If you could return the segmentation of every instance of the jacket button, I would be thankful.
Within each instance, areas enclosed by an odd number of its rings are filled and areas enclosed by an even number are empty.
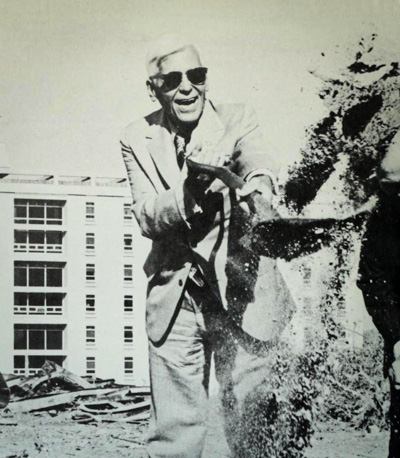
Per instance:
[[[181,286],[182,288],[183,284],[183,282],[180,278],[179,282],[179,286]]]

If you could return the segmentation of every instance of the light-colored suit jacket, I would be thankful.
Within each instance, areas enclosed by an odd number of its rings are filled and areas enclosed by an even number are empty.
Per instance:
[[[185,187],[186,165],[181,171],[177,164],[175,146],[162,109],[126,127],[122,140],[122,152],[129,178],[133,199],[133,210],[143,235],[153,240],[151,251],[144,266],[148,281],[146,319],[148,336],[154,342],[159,342],[165,337],[181,297],[192,263],[200,267],[208,282],[218,295],[223,297],[224,267],[232,194],[220,180],[216,179],[210,186],[203,202],[196,202]],[[252,111],[240,104],[213,105],[207,101],[200,122],[192,134],[188,150],[198,143],[229,158],[229,169],[244,178],[255,169],[272,167],[273,159],[265,150],[256,117]]]

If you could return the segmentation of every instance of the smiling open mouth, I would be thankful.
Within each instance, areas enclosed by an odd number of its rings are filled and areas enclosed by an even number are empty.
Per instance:
[[[187,106],[192,104],[195,103],[198,97],[196,96],[189,99],[183,99],[175,100],[175,102],[179,105]]]

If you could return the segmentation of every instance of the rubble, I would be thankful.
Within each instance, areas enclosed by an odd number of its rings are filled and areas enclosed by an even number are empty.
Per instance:
[[[59,411],[72,411],[71,420],[83,424],[89,424],[101,422],[146,422],[150,414],[150,387],[137,387],[116,384],[114,379],[105,380],[97,378],[90,381],[76,375],[52,362],[47,361],[38,373],[29,377],[16,377],[10,376],[4,384],[11,396],[7,411],[12,414],[27,413],[37,414],[41,412],[45,412],[52,417],[57,416]],[[13,420],[3,418],[5,424],[14,424]],[[118,416],[118,420],[112,418],[116,415]]]
[[[133,412],[137,412],[149,409],[150,405],[150,400],[144,400],[143,398],[139,400],[142,402],[129,401],[128,403],[123,402],[114,402],[106,400],[100,403],[97,401],[91,403],[83,404],[79,404],[79,409],[83,412],[102,415],[107,414],[117,414]]]
[[[49,384],[51,380],[55,380],[73,388],[78,388],[87,389],[92,388],[92,384],[83,378],[78,376],[59,366],[53,362],[48,361],[41,367],[41,373],[45,373],[40,377],[30,377],[18,385],[19,389],[23,390],[24,392],[31,393],[37,392],[43,384]]]

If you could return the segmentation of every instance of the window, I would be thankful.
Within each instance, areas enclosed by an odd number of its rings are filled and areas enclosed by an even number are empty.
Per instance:
[[[47,349],[51,350],[60,349],[62,348],[62,334],[60,331],[52,329],[48,329],[47,332]]]
[[[86,343],[90,344],[94,344],[95,342],[95,326],[86,326]]]
[[[21,329],[16,325],[14,325],[14,349],[20,350],[27,349],[28,347],[28,330],[25,328]]]
[[[18,246],[21,245],[26,245],[28,242],[28,232],[24,231],[14,231],[14,251],[26,251],[26,249],[20,250],[18,250]]]
[[[34,370],[35,372],[41,368],[44,364],[46,360],[44,355],[31,355],[33,356],[28,356],[28,366],[30,370]]]
[[[133,342],[133,327],[131,326],[125,326],[124,329],[124,343],[128,344],[132,344]]]
[[[132,219],[132,213],[131,204],[124,204],[123,209],[124,221],[131,221]]]
[[[86,360],[86,373],[87,375],[91,375],[95,374],[95,357],[87,357]]]
[[[94,313],[95,311],[95,296],[93,295],[86,295],[86,312],[90,313]]]
[[[45,241],[45,232],[41,231],[33,231],[29,233],[27,233],[27,238],[29,239],[28,243],[30,243],[33,245],[44,245]]]
[[[28,284],[28,264],[26,263],[19,263],[15,262],[14,265],[14,286],[27,286]]]
[[[14,261],[14,286],[51,287],[59,287],[63,286],[63,270],[66,264],[62,263],[32,262],[27,261]]]
[[[47,224],[61,224],[62,222],[62,205],[58,203],[54,202],[47,202],[46,205],[46,220]]]
[[[59,350],[63,349],[63,333],[66,325],[33,325],[14,324],[14,350]]]
[[[25,356],[23,355],[14,355],[14,374],[25,374]]]
[[[127,282],[132,282],[133,280],[133,269],[132,265],[124,265],[124,281]]]
[[[95,234],[93,233],[87,233],[86,236],[86,250],[89,251],[94,251],[95,247]]]
[[[66,201],[55,201],[20,199],[15,199],[14,210],[14,222],[20,224],[43,224],[62,225],[63,209]]]
[[[60,293],[22,293],[18,292],[14,294],[14,314],[29,315],[62,315],[63,311],[63,301],[66,294]]]
[[[86,202],[86,220],[94,220],[95,216],[95,206],[94,202]]]
[[[127,252],[131,252],[132,250],[132,235],[130,234],[125,234],[124,237],[124,251]]]
[[[93,264],[87,264],[86,267],[86,280],[89,281],[95,281],[95,265]]]
[[[47,231],[45,234],[46,242],[44,242],[48,245],[61,245],[62,243],[63,236],[62,232],[51,231]]]
[[[124,373],[127,374],[133,374],[133,357],[125,357],[124,360]]]
[[[132,313],[133,311],[133,296],[129,295],[125,295],[127,296],[124,296],[124,312],[127,313]]]

